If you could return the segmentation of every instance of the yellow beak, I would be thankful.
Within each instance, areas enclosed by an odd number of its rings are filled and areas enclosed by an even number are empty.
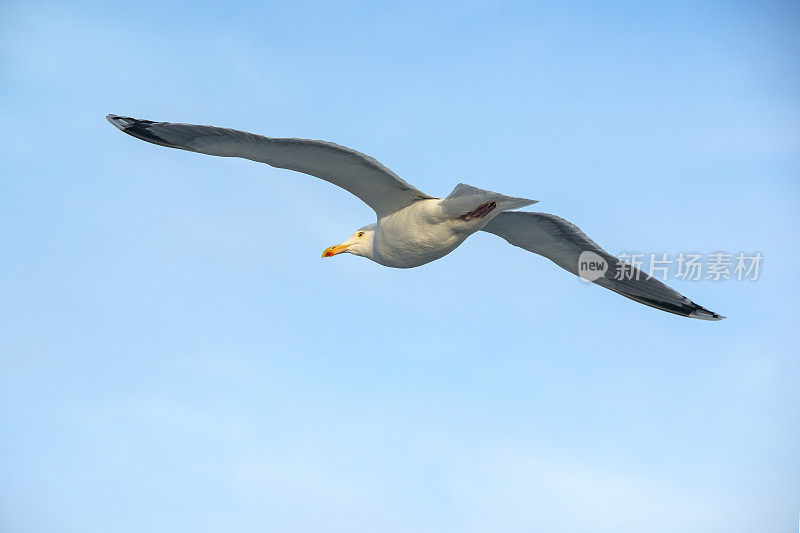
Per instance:
[[[331,257],[340,253],[344,252],[351,244],[341,244],[339,245],[335,245],[328,248],[321,254],[323,258],[327,257]]]

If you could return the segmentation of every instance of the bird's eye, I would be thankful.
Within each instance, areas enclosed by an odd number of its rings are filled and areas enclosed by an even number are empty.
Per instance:
[[[360,238],[361,237],[363,237],[364,233],[365,232],[362,231],[358,232],[357,236]]]

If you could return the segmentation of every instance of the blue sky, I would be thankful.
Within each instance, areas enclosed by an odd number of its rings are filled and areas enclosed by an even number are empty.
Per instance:
[[[793,3],[474,3],[90,3],[6,1],[0,5],[0,273],[6,282],[0,296],[0,529],[25,532],[160,531],[571,531],[592,532],[795,531],[800,507],[800,309],[797,305],[800,225],[800,9]],[[370,154],[430,195],[445,196],[458,181],[539,201],[535,209],[566,217],[611,252],[762,252],[761,278],[754,282],[671,281],[673,287],[729,319],[716,323],[685,319],[646,308],[579,279],[490,235],[477,235],[444,259],[411,271],[387,269],[352,255],[321,261],[320,253],[374,218],[360,201],[320,180],[258,164],[164,149],[124,136],[105,121],[105,113],[233,127],[269,135],[332,140]]]

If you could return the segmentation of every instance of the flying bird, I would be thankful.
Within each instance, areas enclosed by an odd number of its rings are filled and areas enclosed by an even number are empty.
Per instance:
[[[443,199],[428,195],[409,184],[376,160],[359,152],[330,142],[291,138],[272,138],[236,130],[216,127],[143,120],[109,114],[106,118],[120,130],[134,137],[158,145],[218,156],[243,158],[315,176],[349,191],[373,209],[378,217],[376,222],[359,228],[342,243],[327,248],[321,256],[328,257],[348,253],[364,257],[384,266],[399,268],[417,267],[447,255],[478,230],[500,236],[511,244],[549,259],[565,270],[640,303],[682,316],[707,320],[720,320],[724,317],[695,303],[663,283],[608,253],[590,239],[575,225],[550,213],[513,211],[537,202],[529,199],[512,197],[460,183]]]

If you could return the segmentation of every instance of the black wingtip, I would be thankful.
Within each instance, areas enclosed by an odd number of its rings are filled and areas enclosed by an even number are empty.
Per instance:
[[[724,316],[716,313],[694,303],[695,309],[687,316],[694,318],[705,320],[716,321],[721,320],[727,318]]]
[[[167,147],[178,148],[176,145],[157,135],[149,127],[156,123],[152,121],[121,116],[109,113],[106,117],[110,123],[125,133],[142,140],[155,144]]]
[[[113,114],[107,114],[106,119],[113,125],[123,131],[128,124],[133,122],[136,120],[129,117],[123,117]]]
[[[615,292],[639,303],[674,314],[685,317],[696,319],[712,321],[717,321],[727,318],[724,316],[709,310],[687,299],[682,303],[675,303],[653,298],[628,294],[613,288],[610,289]]]

